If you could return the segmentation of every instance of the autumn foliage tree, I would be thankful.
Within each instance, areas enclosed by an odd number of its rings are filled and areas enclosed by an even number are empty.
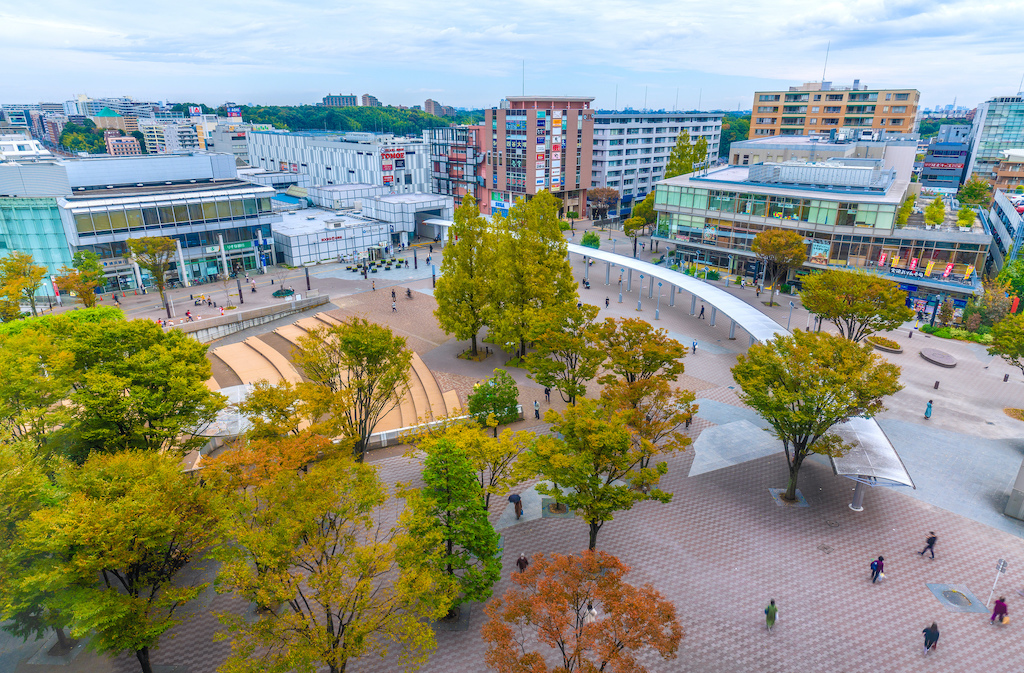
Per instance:
[[[623,580],[629,569],[614,557],[603,552],[586,551],[578,555],[565,556],[558,554],[536,556],[525,572],[512,574],[514,587],[488,604],[485,610],[488,618],[481,631],[487,646],[484,663],[498,673],[548,673],[614,671],[647,672],[644,662],[654,654],[667,662],[675,659],[683,631],[679,623],[674,605],[648,584],[636,587]],[[599,614],[595,620],[587,621],[588,605],[593,605]],[[549,667],[547,656],[555,652],[557,663]]]
[[[587,195],[591,204],[593,220],[600,220],[606,218],[608,212],[618,201],[620,197],[618,190],[608,187],[598,187],[588,190]]]
[[[557,389],[565,402],[573,403],[586,393],[587,382],[594,378],[600,365],[607,357],[596,340],[595,321],[598,314],[598,308],[587,303],[580,306],[565,304],[551,311],[541,313],[537,316],[530,337],[536,350],[527,355],[523,362],[533,379],[543,386]]]
[[[788,276],[790,270],[801,266],[806,260],[806,245],[802,236],[794,230],[769,229],[758,233],[755,237],[751,247],[757,258],[764,265],[765,273],[765,280],[772,288],[768,305],[774,305],[774,297],[776,289]]]
[[[655,377],[659,377],[667,381],[675,381],[684,370],[683,360],[687,349],[676,340],[671,338],[666,330],[652,327],[648,322],[635,318],[607,319],[593,328],[598,345],[607,355],[607,374],[598,379],[601,384],[613,383],[620,378],[630,383]]]
[[[899,288],[898,284],[874,274],[834,269],[830,269],[822,272],[809,274],[804,277],[801,299],[805,307],[812,313],[832,322],[844,337],[856,342],[876,332],[893,330],[914,316],[913,311],[906,306],[907,293]]]

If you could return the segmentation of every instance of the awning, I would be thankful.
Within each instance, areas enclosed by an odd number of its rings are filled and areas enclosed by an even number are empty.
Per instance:
[[[285,192],[288,196],[296,197],[301,198],[306,198],[308,195],[308,188],[300,187],[296,185],[292,185],[287,188]]]
[[[844,442],[853,446],[844,456],[830,459],[835,475],[849,478],[869,485],[906,486],[917,489],[895,449],[877,422],[872,419],[856,417],[843,424],[834,427],[833,432],[839,436]]]

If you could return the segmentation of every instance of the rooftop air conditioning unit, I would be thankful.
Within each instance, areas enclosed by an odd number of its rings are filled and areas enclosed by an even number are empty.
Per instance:
[[[316,219],[316,217],[314,216],[307,216],[307,221],[312,221]]]

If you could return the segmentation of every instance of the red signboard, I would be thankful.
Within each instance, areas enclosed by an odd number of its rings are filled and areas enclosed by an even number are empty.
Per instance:
[[[389,163],[383,163],[382,166],[382,170],[385,171],[393,171],[393,164]]]
[[[954,268],[954,264],[949,262],[946,266],[945,270],[942,277],[946,278],[950,275]]]
[[[909,270],[916,270],[918,265],[918,258],[911,258],[909,266]]]
[[[384,175],[383,178],[383,183],[385,184],[389,184],[393,182],[394,178],[394,176],[388,175]]]
[[[880,254],[878,262],[878,266],[880,267],[884,266],[887,258],[887,254],[884,250]]]
[[[926,168],[949,169],[962,169],[965,165],[961,163],[950,163],[928,162],[924,162],[923,166]]]

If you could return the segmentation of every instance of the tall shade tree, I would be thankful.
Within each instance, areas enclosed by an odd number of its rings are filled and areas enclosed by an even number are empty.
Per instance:
[[[264,517],[253,502],[252,517],[258,521],[267,542],[249,551],[257,553],[258,566],[243,557],[224,564],[220,577],[222,586],[244,597],[258,596],[266,604],[282,603],[281,607],[252,622],[237,614],[218,615],[231,631],[232,654],[219,670],[228,673],[280,673],[325,669],[333,673],[344,673],[352,661],[370,654],[383,654],[392,643],[397,646],[401,664],[420,664],[436,643],[429,621],[445,615],[454,601],[455,585],[435,569],[430,554],[439,542],[436,531],[422,539],[411,536],[403,523],[389,527],[382,519],[389,497],[374,468],[345,455],[313,465],[307,474],[282,470],[266,488],[263,504],[271,515]]]
[[[455,442],[442,438],[433,444],[424,461],[422,476],[424,483],[423,489],[406,491],[409,533],[415,538],[438,540],[438,547],[428,557],[433,565],[458,585],[460,602],[485,602],[491,595],[492,586],[500,577],[499,535],[488,520],[483,501],[483,491],[478,483],[470,457]]]
[[[620,196],[619,192],[613,188],[607,187],[597,187],[587,191],[588,200],[591,204],[593,220],[598,220],[605,219],[609,210],[618,203]]]
[[[1009,287],[1008,291],[1012,294],[1024,298],[1024,259],[1019,258],[1006,263],[997,277],[998,283],[1007,283]]]
[[[112,455],[95,455],[79,468],[66,462],[57,474],[56,491],[59,496],[19,527],[21,544],[28,553],[42,553],[46,558],[24,579],[24,590],[53,591],[52,606],[70,618],[75,638],[92,632],[91,647],[101,653],[115,655],[126,651],[135,653],[143,673],[152,673],[149,655],[164,633],[184,620],[179,608],[198,597],[207,585],[182,580],[179,571],[190,561],[198,561],[215,540],[217,515],[209,492],[196,479],[182,473],[179,459],[172,455],[131,451]]]
[[[694,143],[693,156],[693,164],[695,168],[703,168],[708,160],[708,144],[705,136],[701,134]]]
[[[986,181],[976,176],[972,176],[968,181],[964,183],[957,194],[957,199],[963,204],[971,205],[986,209],[992,200],[992,186]]]
[[[529,337],[536,350],[525,357],[523,362],[532,379],[542,386],[558,389],[564,402],[575,403],[576,399],[586,394],[586,383],[595,377],[599,366],[604,362],[606,355],[598,343],[594,329],[598,308],[588,304],[578,306],[566,304],[536,317]]]
[[[165,331],[156,323],[146,320],[80,323],[66,346],[74,356],[74,390],[70,396],[74,412],[73,441],[68,456],[81,463],[92,452],[110,453],[132,449],[152,451],[172,450],[180,454],[197,448],[208,440],[201,433],[225,405],[224,396],[209,390],[205,384],[211,375],[211,366],[206,357],[207,346],[176,330]]]
[[[28,302],[33,316],[37,315],[36,297],[46,273],[46,267],[35,265],[31,254],[12,251],[5,256],[0,258],[0,294],[13,304],[18,304],[23,300]]]
[[[63,267],[57,282],[57,287],[61,290],[66,290],[75,293],[86,308],[94,308],[97,301],[96,290],[104,284],[104,271],[98,255],[88,251],[80,251],[75,253],[72,259],[72,268]]]
[[[0,427],[3,433],[15,441],[22,440],[30,442],[41,455],[48,455],[64,445],[72,413],[72,406],[62,403],[70,396],[73,379],[73,356],[68,350],[61,348],[45,330],[36,326],[13,334],[0,335]]]
[[[655,202],[655,193],[652,189],[643,200],[633,205],[632,216],[642,218],[647,226],[649,226],[657,222],[657,213],[654,208]]]
[[[527,335],[532,327],[531,318],[539,311],[551,310],[563,304],[576,303],[576,286],[567,256],[567,244],[561,232],[558,215],[560,201],[544,189],[528,202],[521,198],[511,207],[508,218],[496,217],[497,238],[492,267],[492,292],[485,314],[491,340],[504,347],[517,349],[519,357],[525,355]]]
[[[489,223],[480,213],[473,198],[467,195],[454,215],[454,222],[450,230],[450,241],[445,248],[441,266],[441,274],[437,281],[434,294],[438,307],[434,313],[441,328],[448,334],[454,334],[459,340],[470,339],[473,357],[478,354],[477,336],[484,323],[484,311],[488,303],[490,272],[490,254],[493,250],[493,241],[489,233]]]
[[[161,297],[161,302],[167,309],[170,318],[170,309],[167,303],[165,291],[168,279],[168,273],[176,251],[175,240],[167,237],[143,237],[141,238],[129,238],[126,242],[133,258],[140,267],[146,269],[151,275]]]
[[[613,383],[619,378],[631,383],[656,377],[669,381],[675,381],[684,370],[683,359],[686,353],[686,347],[669,336],[666,330],[652,327],[648,322],[636,318],[608,319],[594,327],[597,343],[608,356],[607,368],[610,372],[598,379],[601,384]]]
[[[467,400],[468,413],[473,416],[482,427],[493,427],[494,437],[497,437],[497,427],[514,422],[519,419],[518,402],[518,387],[514,380],[504,369],[494,369],[494,376],[475,385]]]
[[[643,217],[635,216],[626,219],[623,223],[623,233],[632,239],[633,249],[633,257],[637,258],[637,250],[638,236],[643,232],[647,225]]]
[[[299,348],[294,359],[312,383],[330,392],[329,402],[322,411],[343,419],[344,431],[356,440],[354,450],[359,462],[364,459],[369,439],[379,420],[399,403],[409,389],[412,352],[406,348],[406,339],[393,334],[389,328],[353,316],[337,325],[312,329],[296,341]]]
[[[530,451],[524,454],[520,460],[522,475],[528,477],[539,475],[551,483],[541,483],[536,486],[538,492],[555,498],[577,512],[589,527],[589,548],[594,550],[598,533],[606,522],[612,520],[615,512],[631,509],[637,502],[652,500],[664,503],[671,502],[672,495],[651,487],[668,471],[664,462],[645,468],[639,468],[645,452],[635,449],[628,427],[629,416],[597,400],[585,399],[560,414],[551,409],[544,418],[550,423],[555,436],[541,436]]]
[[[656,655],[665,661],[674,660],[683,634],[674,605],[648,584],[636,587],[627,583],[624,578],[630,570],[616,558],[603,552],[586,551],[577,555],[537,555],[525,572],[512,574],[513,588],[488,604],[485,610],[488,618],[481,632],[487,647],[484,659],[489,668],[500,673],[548,673],[614,671],[645,673],[649,670],[643,663]],[[562,660],[549,668],[547,656],[553,649]],[[588,605],[593,605],[600,615],[596,620],[587,621]]]
[[[797,232],[792,230],[770,229],[758,233],[753,240],[751,248],[759,261],[763,264],[765,270],[764,279],[772,288],[768,305],[774,305],[775,292],[779,285],[787,279],[791,270],[800,267],[806,260],[806,244],[803,237]]]
[[[882,399],[903,388],[897,381],[901,369],[877,356],[869,347],[829,333],[809,333],[798,330],[788,337],[779,336],[765,344],[753,344],[732,369],[733,376],[741,388],[740,399],[754,409],[770,424],[776,437],[783,442],[790,476],[784,500],[796,501],[797,479],[804,460],[811,453],[833,456],[843,455],[848,448],[829,430],[855,416],[873,416],[884,410]]]
[[[803,305],[812,313],[832,322],[844,337],[856,342],[876,332],[893,330],[912,318],[915,313],[906,305],[907,295],[898,284],[874,274],[863,272],[831,269],[818,273],[809,274],[803,278],[803,289],[800,294]]]
[[[681,175],[685,175],[693,172],[695,163],[694,150],[688,131],[684,128],[680,133],[670,154],[666,168],[665,175],[665,179]]]
[[[1024,312],[1008,316],[994,325],[991,332],[993,340],[988,350],[989,354],[998,355],[1008,363],[1017,368],[1024,374]]]

